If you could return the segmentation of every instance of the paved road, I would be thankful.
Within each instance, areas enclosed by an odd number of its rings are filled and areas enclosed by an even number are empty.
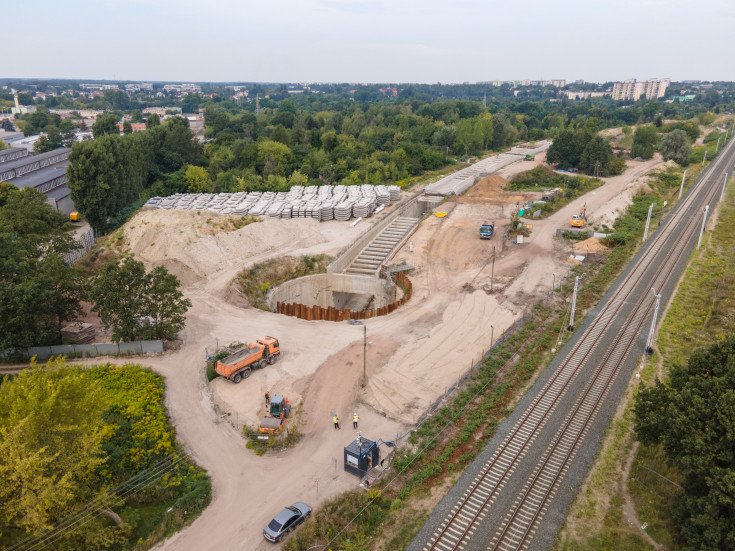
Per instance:
[[[495,437],[437,507],[410,546],[408,551],[462,549],[466,551],[486,549],[549,549],[553,544],[578,489],[584,481],[599,449],[603,435],[624,393],[645,344],[653,302],[652,285],[662,294],[662,306],[668,301],[698,237],[704,203],[716,203],[719,198],[725,172],[732,169],[735,147],[731,141],[668,218],[666,224],[653,235],[584,323],[508,419],[501,424]],[[585,347],[587,351],[579,356],[578,369],[570,370],[574,351]],[[564,449],[576,429],[570,454],[555,456],[556,451]],[[543,408],[543,396],[553,396],[542,416],[534,413]],[[601,395],[587,405],[584,396],[592,396],[596,387]],[[524,420],[538,417],[533,427]],[[610,382],[602,389],[600,381]],[[557,465],[558,473],[548,470]],[[577,415],[588,407],[584,416]],[[480,472],[488,475],[478,478]]]

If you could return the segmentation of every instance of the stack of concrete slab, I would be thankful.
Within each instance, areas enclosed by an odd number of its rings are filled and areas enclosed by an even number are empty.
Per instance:
[[[485,158],[470,166],[447,176],[436,182],[427,186],[425,190],[426,193],[444,195],[458,195],[463,193],[481,177],[491,174],[504,167],[518,161],[524,154],[534,154],[548,149],[550,143],[542,142],[536,147],[519,149]]]
[[[336,185],[322,186],[294,186],[287,192],[247,192],[207,194],[177,194],[166,197],[154,197],[147,201],[146,206],[163,209],[210,210],[226,215],[264,215],[283,218],[311,217],[320,220],[348,220],[352,217],[362,217],[371,216],[379,206],[385,206],[400,199],[400,190],[399,186],[369,185],[352,186]]]

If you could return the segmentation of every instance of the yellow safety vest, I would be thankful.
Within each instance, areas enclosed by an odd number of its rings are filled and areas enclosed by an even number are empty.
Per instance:
[[[339,422],[338,417],[335,415],[333,418],[333,421],[336,425]]]
[[[356,415],[354,415],[353,418],[353,422],[357,422],[359,419],[360,418]]]

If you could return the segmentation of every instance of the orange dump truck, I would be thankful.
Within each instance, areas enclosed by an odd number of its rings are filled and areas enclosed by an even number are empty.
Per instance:
[[[280,356],[279,340],[269,336],[265,336],[235,351],[229,356],[221,360],[217,361],[215,368],[216,372],[237,384],[244,378],[249,377],[253,369],[259,369],[275,363]]]

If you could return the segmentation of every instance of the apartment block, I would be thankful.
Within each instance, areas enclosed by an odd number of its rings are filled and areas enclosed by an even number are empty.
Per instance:
[[[651,79],[639,82],[634,79],[629,79],[624,81],[615,83],[613,89],[612,100],[628,100],[635,101],[643,97],[650,100],[657,99],[664,96],[666,90],[670,84],[670,79]]]

